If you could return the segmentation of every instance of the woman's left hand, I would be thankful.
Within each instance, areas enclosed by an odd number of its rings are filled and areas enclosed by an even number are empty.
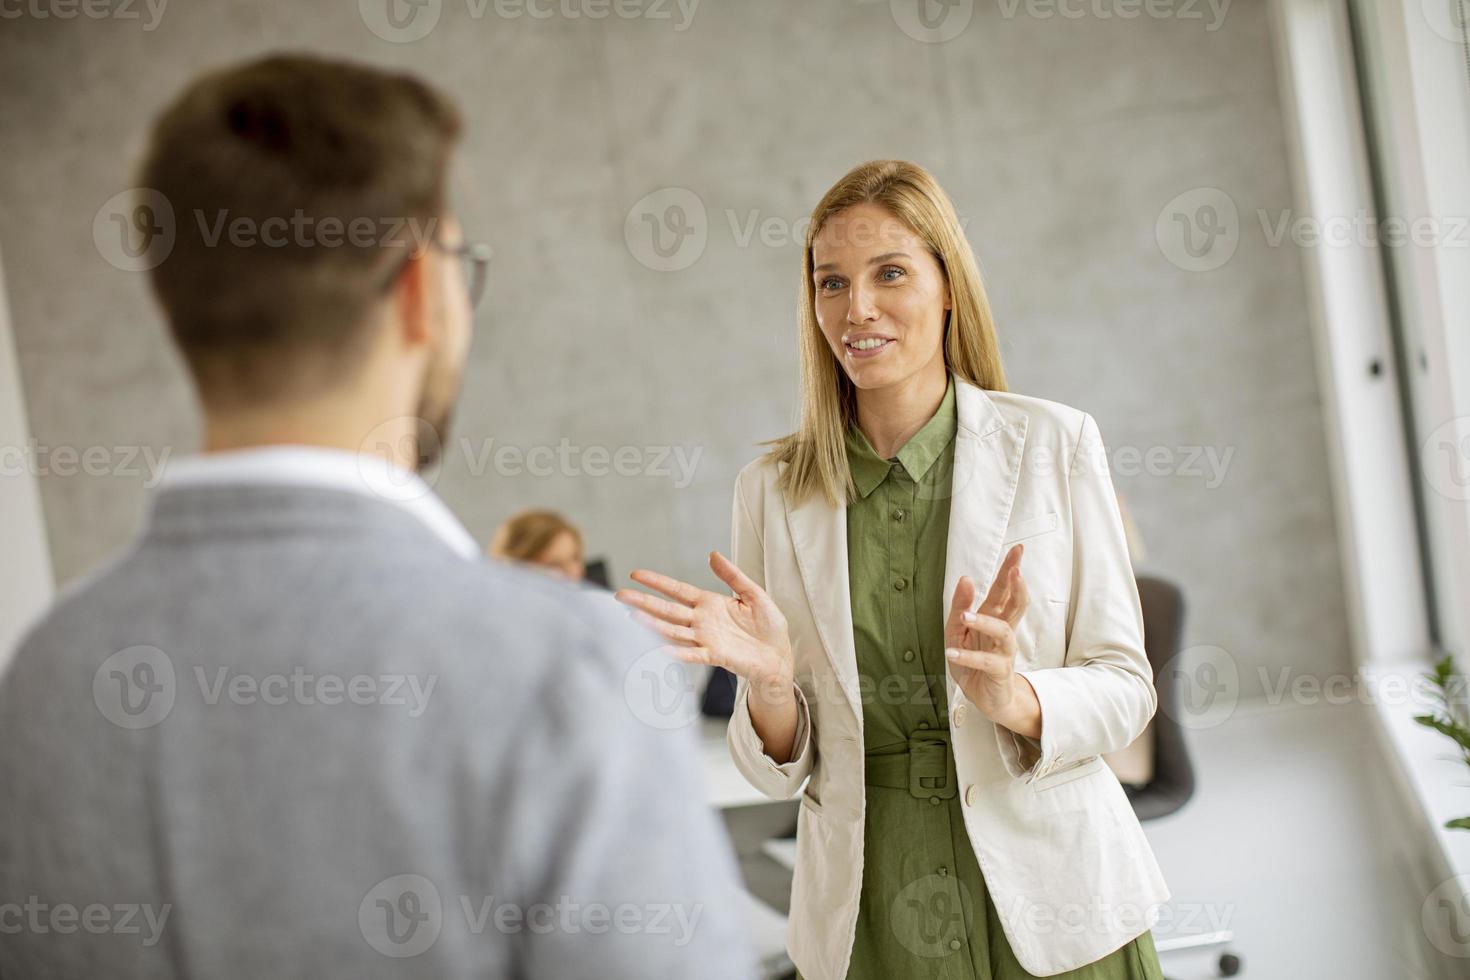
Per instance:
[[[973,579],[963,575],[958,583],[945,629],[945,645],[950,674],[968,699],[993,722],[1004,725],[1026,712],[1023,706],[1027,699],[1020,687],[1030,687],[1015,673],[1014,664],[1018,648],[1015,631],[1029,603],[1029,595],[1019,567],[1024,545],[1016,544],[1007,554],[984,600],[976,613],[969,612],[977,591]]]

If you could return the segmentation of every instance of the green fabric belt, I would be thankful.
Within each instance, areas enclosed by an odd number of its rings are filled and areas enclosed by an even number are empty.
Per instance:
[[[957,781],[949,731],[921,730],[911,733],[908,741],[875,748],[865,753],[865,778],[867,786],[905,790],[918,799],[948,799],[957,796]]]

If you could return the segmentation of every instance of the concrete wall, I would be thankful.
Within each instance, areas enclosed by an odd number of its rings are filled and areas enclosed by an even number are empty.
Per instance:
[[[305,47],[415,69],[457,94],[470,126],[457,198],[467,232],[497,249],[457,429],[437,488],[482,539],[512,510],[535,503],[561,508],[587,528],[591,552],[609,555],[618,575],[639,564],[712,583],[703,555],[727,546],[731,479],[761,440],[790,430],[796,406],[794,315],[802,220],[825,188],[852,164],[881,155],[914,158],[938,174],[966,221],[996,308],[1013,388],[1091,411],[1114,452],[1115,479],[1149,552],[1143,566],[1182,581],[1192,603],[1187,642],[1227,649],[1248,695],[1261,689],[1258,667],[1328,673],[1348,669],[1342,592],[1299,255],[1269,235],[1292,201],[1267,20],[1261,0],[1236,0],[1221,21],[1208,5],[1160,5],[1170,16],[1098,16],[1109,5],[1071,5],[1075,18],[1032,0],[957,3],[936,44],[905,2],[706,0],[695,5],[629,0],[600,20],[594,0],[533,4],[431,0],[403,30],[390,26],[382,0],[264,4],[228,0],[99,19],[19,18],[0,31],[0,244],[7,250],[17,340],[33,428],[43,443],[188,451],[197,433],[187,392],[139,273],[123,270],[107,237],[109,199],[128,188],[146,124],[159,105],[199,69],[267,50]],[[71,579],[127,540],[140,517],[148,465],[138,473],[44,478],[41,483],[59,578]],[[495,466],[499,446],[561,448],[570,465],[547,477]],[[633,475],[591,475],[582,450],[632,448]],[[675,461],[698,457],[687,486]]]

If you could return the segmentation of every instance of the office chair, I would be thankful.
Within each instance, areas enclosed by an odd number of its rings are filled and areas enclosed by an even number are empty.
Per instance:
[[[1145,651],[1153,670],[1159,707],[1152,720],[1154,752],[1153,774],[1146,784],[1136,786],[1125,783],[1124,788],[1140,822],[1163,817],[1180,810],[1194,794],[1195,779],[1181,727],[1177,721],[1181,693],[1176,671],[1168,666],[1180,649],[1185,606],[1181,589],[1166,580],[1140,575],[1137,581],[1145,628]],[[1224,946],[1234,941],[1233,931],[1226,930],[1155,941],[1157,952]],[[1221,976],[1232,976],[1240,971],[1241,958],[1227,949],[1220,954],[1217,964]]]
[[[589,558],[585,564],[584,578],[587,582],[610,590],[612,589],[611,580],[611,573],[607,558]]]

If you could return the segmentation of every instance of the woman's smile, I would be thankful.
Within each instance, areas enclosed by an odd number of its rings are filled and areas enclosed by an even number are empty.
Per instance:
[[[844,347],[847,357],[854,359],[867,359],[877,357],[881,355],[898,342],[893,338],[879,335],[865,334],[855,334],[843,339]]]

